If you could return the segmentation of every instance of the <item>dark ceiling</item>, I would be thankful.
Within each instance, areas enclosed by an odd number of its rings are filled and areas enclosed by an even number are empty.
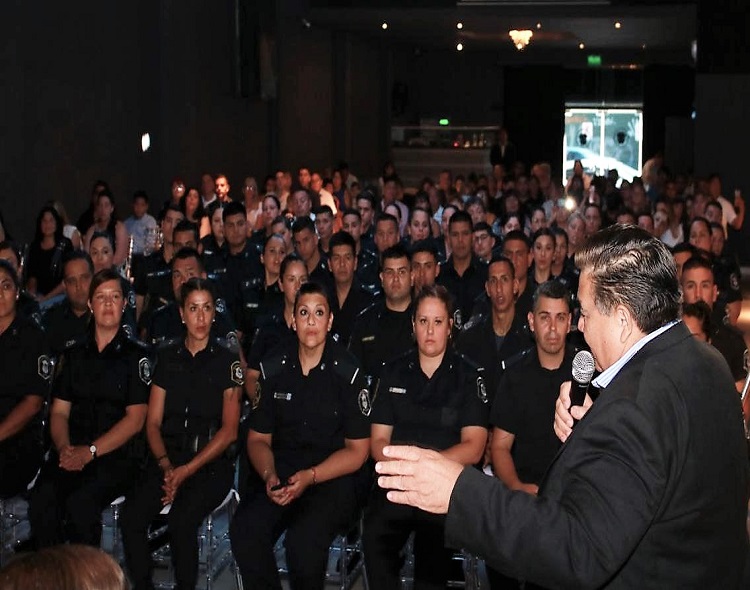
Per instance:
[[[311,27],[319,27],[382,39],[385,44],[409,45],[419,50],[454,49],[459,41],[466,52],[479,51],[497,52],[499,57],[522,63],[555,61],[569,65],[586,60],[585,56],[590,53],[601,54],[605,67],[636,67],[651,63],[692,63],[691,45],[696,35],[696,7],[694,2],[623,2],[559,0],[536,1],[476,0],[454,3],[439,0],[425,3],[409,2],[367,2],[354,0],[349,2],[325,1],[313,2],[306,17]],[[511,43],[507,31],[525,28],[533,30],[532,43],[522,52],[517,51]],[[460,21],[464,27],[456,29]]]

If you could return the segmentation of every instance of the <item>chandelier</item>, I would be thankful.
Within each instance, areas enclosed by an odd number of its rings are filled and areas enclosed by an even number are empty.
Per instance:
[[[533,35],[532,31],[527,29],[523,30],[514,30],[509,31],[509,35],[516,49],[520,51],[524,49],[529,43]]]

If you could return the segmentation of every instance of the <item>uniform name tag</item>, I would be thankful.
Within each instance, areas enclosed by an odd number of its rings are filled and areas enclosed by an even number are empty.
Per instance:
[[[389,387],[388,391],[392,393],[400,394],[404,394],[408,391],[404,388],[398,387]]]
[[[370,335],[372,336],[366,336],[361,339],[362,342],[367,342],[374,341],[375,339],[375,335]]]
[[[274,392],[273,397],[277,400],[291,401],[292,397],[292,393],[286,392]]]

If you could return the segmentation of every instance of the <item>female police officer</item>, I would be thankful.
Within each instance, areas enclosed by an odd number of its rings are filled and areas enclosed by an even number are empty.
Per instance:
[[[415,301],[413,322],[417,348],[384,365],[376,390],[371,419],[371,455],[377,461],[386,460],[382,449],[389,444],[412,444],[438,450],[446,456],[465,465],[475,464],[482,458],[486,444],[488,417],[487,394],[480,374],[474,365],[453,351],[449,344],[452,322],[451,297],[443,286],[431,286],[422,288]],[[414,531],[415,582],[417,588],[445,588],[452,552],[444,548],[443,533],[444,516],[430,514],[415,508],[389,503],[384,490],[375,486],[365,517],[363,542],[369,587],[373,590],[399,588],[400,552],[410,533]]]
[[[93,322],[88,335],[63,353],[53,387],[50,417],[50,431],[53,447],[31,494],[29,516],[33,534],[41,547],[67,541],[95,545],[100,543],[101,511],[129,487],[141,459],[142,446],[134,439],[142,430],[146,415],[148,390],[151,378],[151,364],[144,345],[129,338],[120,325],[125,304],[119,275],[110,268],[99,272],[92,279],[89,298]]]
[[[127,498],[121,522],[126,559],[135,590],[152,589],[148,526],[164,505],[172,503],[168,518],[172,559],[177,589],[195,589],[198,572],[198,551],[197,530],[203,520],[224,498],[232,485],[234,474],[234,455],[226,451],[236,439],[239,417],[239,404],[243,375],[238,354],[209,335],[215,314],[215,293],[213,285],[207,279],[191,278],[181,288],[181,315],[187,334],[182,341],[160,350],[151,388],[146,426],[147,437],[152,454],[143,479]]]
[[[245,588],[281,588],[273,549],[276,539],[286,529],[285,548],[291,588],[310,590],[324,587],[328,548],[336,534],[354,519],[357,506],[357,474],[367,458],[369,445],[369,395],[361,386],[360,371],[356,359],[327,338],[333,318],[325,289],[316,283],[306,283],[300,287],[294,309],[293,325],[298,340],[280,354],[261,361],[260,399],[257,407],[251,414],[247,448],[251,463],[262,480],[253,494],[243,499],[230,528],[232,549],[242,575]]]
[[[26,486],[33,478],[41,462],[41,412],[47,392],[52,366],[44,346],[44,333],[34,322],[17,312],[17,303],[20,291],[20,284],[17,273],[8,261],[0,260],[0,372],[3,382],[0,392],[0,486],[0,499],[7,499],[25,490]]]

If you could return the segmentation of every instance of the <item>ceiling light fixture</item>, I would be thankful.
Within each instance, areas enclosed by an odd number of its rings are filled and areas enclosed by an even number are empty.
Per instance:
[[[533,35],[532,31],[527,29],[521,30],[514,30],[509,31],[509,35],[516,49],[520,51],[524,49],[529,43]]]
[[[456,46],[456,50],[460,52],[461,51],[464,49],[463,44],[459,42]]]
[[[618,21],[614,23],[614,27],[617,29],[620,29],[622,25],[620,25],[622,24]]]
[[[578,46],[581,50],[585,48],[585,45],[582,41]]]
[[[542,26],[541,22],[537,22],[536,25],[536,29],[539,30],[543,27]]]
[[[381,25],[381,27],[383,30],[387,30],[388,28],[388,24],[387,22],[383,22]]]
[[[462,22],[458,22],[456,25],[456,28],[459,30],[463,29],[463,24]]]

